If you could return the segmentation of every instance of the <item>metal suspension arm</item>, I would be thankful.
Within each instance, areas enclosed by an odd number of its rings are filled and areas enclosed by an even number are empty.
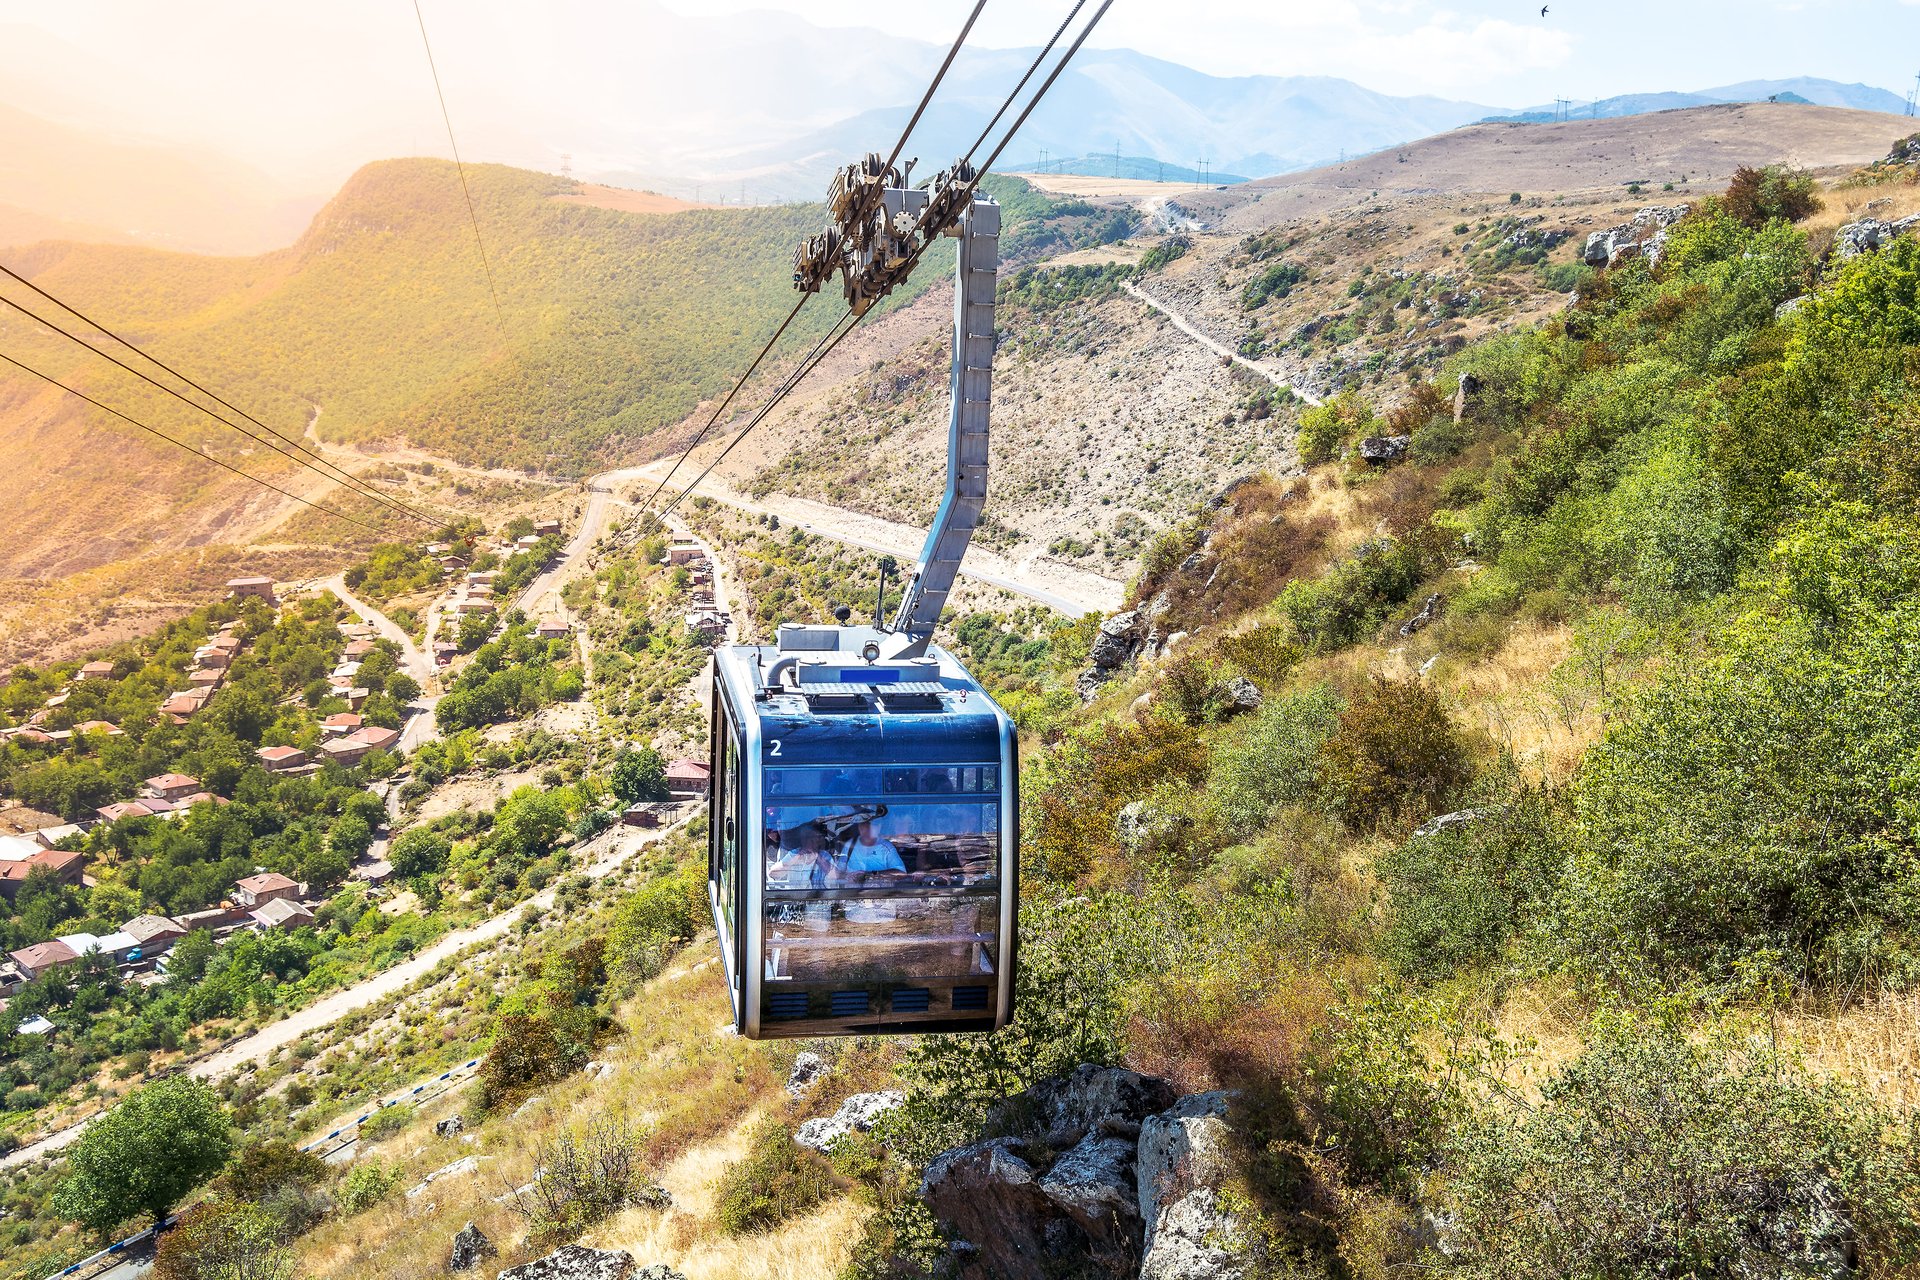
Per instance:
[[[944,495],[896,616],[886,652],[888,658],[916,658],[925,653],[984,507],[988,479],[991,378],[995,339],[994,321],[1001,208],[991,197],[976,192],[953,233],[958,235],[947,480]]]

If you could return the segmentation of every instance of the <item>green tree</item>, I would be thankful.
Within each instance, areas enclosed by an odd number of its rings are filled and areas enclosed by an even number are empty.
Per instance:
[[[628,804],[666,799],[669,795],[664,778],[665,763],[659,752],[650,747],[629,748],[615,761],[611,773],[611,786],[615,795]]]
[[[79,1138],[68,1157],[69,1173],[53,1196],[56,1211],[102,1234],[142,1212],[159,1223],[188,1192],[218,1173],[231,1155],[233,1141],[229,1119],[217,1096],[206,1083],[183,1075],[164,1078],[129,1094]]]
[[[451,852],[451,843],[443,834],[426,827],[415,827],[401,834],[391,845],[389,859],[397,875],[404,880],[411,880],[420,875],[435,875],[444,870]]]

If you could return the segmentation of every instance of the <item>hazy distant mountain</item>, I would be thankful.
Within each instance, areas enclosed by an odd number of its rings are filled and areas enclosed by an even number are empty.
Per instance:
[[[1885,89],[1856,83],[1846,84],[1812,76],[1778,80],[1755,80],[1690,92],[1664,92],[1621,95],[1589,102],[1573,102],[1567,113],[1576,118],[1613,118],[1688,107],[1735,102],[1777,100],[1900,114],[1905,110],[1905,99]],[[1518,113],[1489,117],[1493,122],[1546,121],[1558,118],[1561,110],[1557,105],[1537,106]]]
[[[53,237],[135,242],[171,249],[231,253],[257,252],[287,244],[302,230],[321,200],[299,200],[266,174],[225,156],[129,136],[112,137],[55,122],[0,104],[0,190],[7,203],[0,211],[0,245]]]

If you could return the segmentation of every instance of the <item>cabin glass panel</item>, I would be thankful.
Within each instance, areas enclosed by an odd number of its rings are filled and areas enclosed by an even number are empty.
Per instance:
[[[836,984],[903,983],[978,979],[997,974],[1000,833],[999,765],[977,763],[913,768],[850,767],[768,769],[761,831],[765,913],[766,980],[773,983]]]

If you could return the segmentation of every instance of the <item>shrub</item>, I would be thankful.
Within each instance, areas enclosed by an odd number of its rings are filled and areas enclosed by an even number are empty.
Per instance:
[[[1392,908],[1380,950],[1406,976],[1423,980],[1444,977],[1463,966],[1495,960],[1521,922],[1535,918],[1541,905],[1551,900],[1565,856],[1562,798],[1541,786],[1510,779],[1506,788],[1477,802],[1475,819],[1431,834],[1412,836],[1381,857],[1375,866]]]
[[[1379,537],[1364,543],[1316,579],[1291,581],[1279,596],[1278,607],[1293,626],[1302,643],[1313,652],[1326,652],[1342,648],[1367,636],[1384,621],[1389,607],[1405,602],[1423,575],[1423,558],[1417,546],[1388,537]]]
[[[1745,165],[1737,168],[1721,201],[1726,212],[1749,228],[1757,229],[1776,219],[1795,223],[1822,209],[1817,182],[1810,173],[1777,165],[1770,165],[1758,170]]]
[[[638,1133],[611,1121],[598,1121],[581,1134],[567,1133],[540,1145],[535,1154],[535,1164],[542,1172],[529,1189],[509,1202],[527,1219],[530,1238],[545,1246],[576,1239],[587,1229],[631,1204],[665,1204],[665,1195],[644,1176],[641,1165],[641,1142]]]
[[[1369,431],[1376,422],[1371,407],[1355,393],[1344,392],[1321,405],[1310,407],[1302,413],[1296,445],[1302,461],[1309,465],[1318,465],[1332,460],[1346,440]]]
[[[644,980],[657,974],[672,951],[695,935],[710,919],[703,862],[690,860],[641,886],[621,904],[607,933],[608,961],[614,968]]]
[[[828,1161],[794,1141],[792,1129],[778,1119],[767,1119],[754,1129],[747,1154],[722,1172],[715,1194],[714,1221],[725,1234],[735,1235],[768,1230],[819,1205],[837,1192],[840,1185]]]
[[[586,1060],[586,1048],[562,1031],[550,1016],[525,1012],[507,1012],[498,1016],[495,1036],[479,1071],[483,1107],[490,1110],[523,1089],[562,1078]]]
[[[376,1159],[354,1164],[342,1182],[337,1201],[343,1213],[351,1214],[361,1212],[386,1199],[397,1188],[400,1176],[398,1168],[385,1165]]]
[[[1306,277],[1305,270],[1291,263],[1277,260],[1249,281],[1243,291],[1243,306],[1249,310],[1257,309],[1276,297],[1284,300]]]
[[[1538,1106],[1495,1106],[1463,1128],[1450,1144],[1447,1195],[1458,1223],[1452,1267],[1465,1275],[1531,1280],[1590,1274],[1602,1259],[1608,1276],[1653,1278],[1688,1275],[1798,1276],[1854,1270],[1848,1257],[1857,1245],[1865,1274],[1896,1274],[1920,1254],[1920,1177],[1892,1119],[1843,1085],[1810,1077],[1759,1039],[1735,1049],[1723,1037],[1697,1044],[1676,1028],[1616,1017],[1599,1022],[1583,1055],[1545,1086]]]
[[[379,1142],[398,1133],[414,1120],[416,1114],[414,1108],[402,1102],[396,1105],[377,1108],[369,1118],[359,1126],[359,1135],[362,1141],[370,1144]]]
[[[246,1202],[210,1201],[191,1207],[176,1226],[160,1238],[152,1269],[155,1280],[294,1280],[298,1263],[288,1243],[292,1237],[269,1210]]]
[[[1231,837],[1245,836],[1260,830],[1279,806],[1306,801],[1317,786],[1321,746],[1336,728],[1340,703],[1331,690],[1323,686],[1304,692],[1269,698],[1256,714],[1225,732],[1217,741],[1212,754],[1207,785],[1209,805]]]
[[[1388,820],[1421,817],[1450,801],[1473,776],[1468,746],[1434,691],[1418,678],[1399,680],[1373,677],[1340,715],[1338,727],[1324,745],[1320,759],[1321,783],[1336,805],[1342,824],[1354,831],[1369,830]]]
[[[1457,423],[1449,416],[1431,421],[1413,431],[1408,450],[1409,459],[1418,464],[1430,466],[1457,456],[1471,443],[1471,433],[1464,423]]]
[[[1030,781],[1023,779],[1027,815],[1023,824],[1036,874],[1059,881],[1075,881],[1099,867],[1122,869],[1114,822],[1121,807],[1164,783],[1196,785],[1206,776],[1206,748],[1191,727],[1157,717],[1142,725],[1105,722],[1074,733],[1035,758]]]

